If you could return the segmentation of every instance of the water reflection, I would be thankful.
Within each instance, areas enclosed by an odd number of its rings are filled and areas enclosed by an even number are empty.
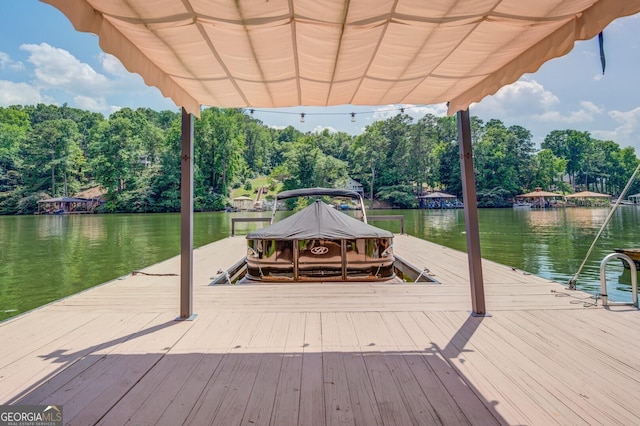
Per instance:
[[[605,219],[609,213],[609,208],[569,208],[565,209],[528,210],[518,209],[479,209],[481,252],[483,257],[565,284],[574,276]],[[594,293],[600,293],[599,269],[601,260],[615,248],[640,246],[635,230],[640,217],[640,208],[626,207],[617,210],[595,246],[578,279],[578,288]],[[403,211],[407,233],[460,250],[467,250],[463,211],[442,210],[437,212]],[[610,300],[628,300],[629,287],[623,284],[609,290]],[[607,282],[616,283],[623,269],[619,264],[611,264],[607,269]]]
[[[180,218],[178,214],[152,214],[146,215],[30,216],[0,218],[0,320],[64,296],[129,273],[178,254],[180,245]],[[479,209],[481,248],[483,257],[566,284],[575,274],[608,212],[608,208],[569,208],[543,210]],[[376,210],[369,214],[389,215],[404,214],[406,233],[455,249],[467,250],[463,210]],[[615,248],[640,246],[636,231],[640,216],[640,207],[623,207],[618,210],[603,233],[578,280],[579,288],[595,293],[600,292],[599,273],[600,261]],[[232,216],[268,216],[268,213],[199,213],[194,215],[194,246],[200,246],[229,236]],[[609,292],[611,300],[628,300],[630,289],[620,262],[612,262],[607,269],[608,281],[612,283]],[[256,223],[243,223],[236,231],[243,234],[265,225]],[[397,222],[375,222],[376,226],[398,232]],[[281,212],[280,217],[291,213]]]

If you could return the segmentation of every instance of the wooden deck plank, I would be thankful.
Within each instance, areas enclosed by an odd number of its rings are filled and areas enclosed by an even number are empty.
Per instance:
[[[320,283],[210,286],[211,278],[243,256],[246,242],[243,237],[227,239],[195,250],[194,309],[199,316],[192,322],[177,322],[179,276],[134,275],[120,279],[0,323],[0,340],[8,346],[0,355],[0,403],[63,404],[66,424],[306,424],[638,424],[640,419],[635,409],[640,403],[640,316],[635,308],[594,306],[589,295],[493,262],[483,261],[487,306],[493,317],[475,319],[469,315],[470,302],[466,254],[407,236],[399,236],[394,250],[417,265],[430,267],[440,284]],[[173,258],[145,269],[148,273],[179,273],[179,258]]]
[[[61,339],[54,339],[45,346],[41,347],[41,352],[35,357],[24,356],[12,364],[13,373],[2,373],[2,381],[5,386],[0,388],[4,392],[9,392],[17,386],[31,384],[22,393],[14,394],[13,399],[7,399],[6,403],[41,404],[50,399],[79,375],[83,373],[127,340],[134,337],[137,333],[153,325],[153,321],[157,318],[157,314],[132,314],[127,317],[125,321],[119,321],[111,315],[106,315],[99,321],[90,321],[81,328]],[[99,334],[95,333],[96,328],[103,331]]]
[[[305,345],[305,315],[301,313],[296,313],[289,315],[280,313],[275,321],[278,323],[284,323],[288,321],[288,327],[279,380],[275,392],[275,397],[271,419],[270,423],[276,425],[289,425],[298,424],[300,405],[302,381],[303,355],[303,349]]]
[[[140,382],[108,411],[98,424],[107,425],[122,425],[159,424],[162,417],[167,409],[174,409],[172,402],[177,398],[179,393],[184,391],[184,387],[196,368],[203,362],[204,354],[195,353],[177,356],[165,355],[159,361],[140,381]],[[186,414],[182,413],[181,420],[186,419]]]
[[[452,396],[456,395],[463,399],[471,398],[478,403],[471,410],[478,420],[482,419],[482,424],[491,424],[495,419],[487,412],[485,408],[467,386],[461,387],[458,379],[451,383],[448,378],[452,376],[452,370],[450,366],[443,366],[441,358],[435,353],[428,350],[428,345],[417,345],[412,336],[418,336],[423,334],[415,325],[413,319],[405,315],[402,322],[396,313],[384,313],[383,317],[389,331],[398,344],[405,362],[419,385],[422,393],[429,402],[430,406],[433,410],[436,419],[433,423],[456,424],[469,424],[469,421]],[[441,375],[445,378],[444,383],[429,363],[437,363],[446,368],[446,373]],[[467,394],[467,398],[462,398],[462,393],[457,388],[462,388]],[[450,383],[451,391],[445,386]],[[488,415],[480,416],[479,411]]]
[[[548,393],[549,407],[554,409],[555,416],[562,425],[576,417],[587,423],[612,422],[618,422],[621,418],[617,412],[619,408],[604,401],[599,404],[587,397],[589,391],[582,386],[578,387],[574,386],[580,379],[573,381],[576,371],[570,371],[560,365],[544,348],[548,343],[547,339],[541,338],[535,333],[524,332],[511,321],[498,321],[488,324],[488,328],[482,336],[491,336],[500,340],[494,341],[490,338],[486,339],[488,344],[503,344],[504,340],[512,342],[503,352],[506,357],[520,356],[519,365],[523,365],[521,370],[512,371],[512,381],[526,383],[528,388],[537,389],[539,394]],[[569,357],[584,354],[579,350],[565,351],[564,356]],[[587,388],[595,385],[593,378],[584,377],[582,383],[589,383]]]
[[[109,354],[105,355],[89,369],[81,373],[64,388],[61,404],[70,408],[65,414],[65,422],[72,424],[94,424],[107,413],[132,387],[136,385],[163,356],[171,345],[189,330],[190,324],[182,323],[176,323],[166,326],[166,320],[159,317],[156,323],[149,327],[153,332],[142,331],[133,338],[127,340],[117,346]]]
[[[474,318],[462,325],[454,326],[447,321],[440,318],[441,313],[430,313],[412,313],[411,316],[430,338],[434,349],[441,354],[448,364],[452,366],[457,375],[464,378],[465,382],[469,384],[475,394],[479,396],[486,407],[491,409],[498,421],[503,424],[527,424],[528,420],[522,414],[517,404],[512,401],[507,397],[503,400],[497,397],[502,389],[502,382],[493,379],[494,368],[487,368],[483,362],[477,363],[468,362],[464,348],[466,341],[459,333],[463,328],[475,329],[481,322],[482,318]]]
[[[164,382],[171,390],[177,391],[172,399],[152,398],[145,404],[144,411],[137,411],[132,414],[131,425],[145,424],[144,412],[155,411],[154,416],[149,418],[152,420],[159,415],[156,422],[150,423],[156,425],[165,425],[169,426],[187,424],[191,414],[195,412],[204,400],[203,396],[210,385],[212,376],[217,371],[224,356],[223,354],[209,353],[202,356],[200,362],[196,363],[190,374],[172,385],[169,381]],[[137,422],[138,417],[141,421]],[[110,422],[106,424],[114,424]]]
[[[535,350],[531,349],[531,358],[516,348],[520,336],[511,336],[515,344],[505,348],[496,354],[492,348],[502,345],[504,336],[497,332],[493,326],[497,326],[500,321],[491,321],[487,326],[477,330],[467,344],[468,352],[480,354],[503,372],[500,380],[510,381],[514,386],[507,390],[513,400],[517,400],[521,410],[533,424],[566,424],[567,419],[584,418],[584,412],[574,410],[566,401],[566,396],[561,391],[561,387],[554,387],[553,376],[540,365],[544,363],[541,358],[537,356]],[[545,406],[548,413],[548,417],[541,416],[535,406]],[[516,357],[520,360],[517,364],[511,361]],[[561,381],[562,375],[558,375],[555,380]],[[531,365],[526,364],[531,361]]]
[[[256,332],[252,339],[248,349],[260,353],[260,366],[241,420],[240,424],[269,424],[275,403],[277,390],[284,359],[283,355],[286,344],[289,327],[288,319],[276,314],[263,314]],[[233,422],[224,424],[236,424]]]
[[[313,426],[327,424],[325,407],[323,355],[324,350],[323,345],[323,334],[322,321],[319,313],[307,313],[305,316],[304,346],[303,350],[302,371],[300,394],[300,410],[298,420],[298,425]]]

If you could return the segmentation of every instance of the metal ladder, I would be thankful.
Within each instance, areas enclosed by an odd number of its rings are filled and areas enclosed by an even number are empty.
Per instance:
[[[600,266],[600,274],[602,306],[617,305],[630,305],[638,308],[637,272],[637,269],[634,261],[628,256],[622,253],[613,253],[604,257]],[[606,271],[606,265],[608,261],[615,258],[621,259],[628,264],[631,272],[632,294],[632,303],[627,303],[609,302],[607,294]]]

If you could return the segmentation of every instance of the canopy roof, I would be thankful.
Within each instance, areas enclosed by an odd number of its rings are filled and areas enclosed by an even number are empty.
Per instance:
[[[640,198],[640,193],[636,193],[638,194],[634,194],[627,197],[629,198]]]
[[[421,198],[439,199],[446,198],[458,198],[454,195],[440,192],[434,192],[418,197]]]
[[[546,191],[534,191],[529,193],[517,195],[516,198],[530,198],[549,197],[560,197],[563,195],[555,193]]]
[[[610,198],[611,196],[612,195],[600,193],[588,191],[583,191],[577,193],[566,195],[565,198]]]
[[[345,197],[357,199],[362,198],[358,192],[352,190],[331,188],[325,188],[318,187],[314,188],[305,188],[283,191],[277,194],[276,199],[281,200],[292,198],[310,196],[318,196]]]
[[[274,224],[247,234],[247,239],[291,240],[305,239],[344,239],[367,238],[393,238],[393,233],[362,222],[346,214],[339,212],[320,200],[316,201],[304,209]]]
[[[158,87],[162,93],[191,113],[199,114],[200,106],[249,107],[325,106],[346,104],[379,105],[404,103],[427,104],[450,102],[449,113],[461,110],[529,72],[534,72],[548,59],[569,53],[575,41],[592,38],[614,19],[640,12],[640,0],[549,0],[537,1],[507,0],[448,0],[428,1],[406,0],[90,0],[41,0],[61,10],[78,30],[98,34],[102,50],[117,56],[128,70],[141,74],[147,84]]]
[[[71,202],[80,203],[84,203],[92,201],[97,201],[93,199],[80,198],[62,197],[58,197],[56,198],[52,198],[48,199],[38,200],[38,203],[73,203]]]

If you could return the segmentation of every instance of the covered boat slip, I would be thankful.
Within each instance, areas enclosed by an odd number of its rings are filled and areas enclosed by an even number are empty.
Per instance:
[[[80,425],[270,424],[274,425],[395,424],[640,424],[640,356],[640,318],[636,309],[594,307],[588,295],[484,259],[483,264],[490,317],[470,317],[467,256],[463,253],[402,234],[394,237],[395,252],[417,265],[428,267],[441,284],[312,283],[209,286],[212,276],[236,262],[246,251],[245,237],[227,238],[194,251],[194,309],[197,321],[175,321],[179,277],[162,275],[179,272],[180,263],[177,257],[148,268],[141,274],[114,281],[54,303],[0,324],[0,404],[62,404],[65,424]]]

